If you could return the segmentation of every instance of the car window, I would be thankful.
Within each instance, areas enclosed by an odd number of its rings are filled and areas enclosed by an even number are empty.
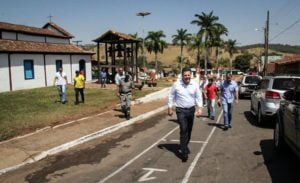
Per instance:
[[[300,86],[299,84],[295,92],[294,99],[296,102],[300,102]]]
[[[267,89],[268,88],[269,80],[268,79],[264,79],[260,82],[259,87],[259,89]]]
[[[273,83],[273,87],[271,88],[278,90],[288,90],[295,89],[295,88],[300,82],[300,78],[275,78]]]
[[[246,76],[245,81],[246,84],[258,84],[260,80],[260,78],[256,76]]]

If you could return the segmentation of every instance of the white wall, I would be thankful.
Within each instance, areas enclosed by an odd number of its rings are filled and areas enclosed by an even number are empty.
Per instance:
[[[56,71],[56,60],[62,60],[63,67],[63,71],[67,74],[68,82],[69,84],[71,81],[71,73],[70,60],[70,56],[68,55],[55,55],[47,54],[49,55],[45,55],[46,63],[47,82],[48,87],[53,85],[53,83]]]
[[[16,33],[14,32],[7,32],[3,31],[2,34],[2,39],[16,40]]]
[[[9,91],[10,91],[9,78],[8,60],[8,54],[0,54],[0,74],[3,78],[4,77],[1,82],[0,92]]]
[[[18,40],[25,41],[41,42],[45,42],[45,37],[41,36],[34,35],[30,35],[19,33],[18,36]]]
[[[69,39],[58,38],[48,37],[47,37],[46,41],[47,39],[47,43],[54,43],[65,44],[69,44]]]
[[[90,81],[92,80],[91,65],[91,59],[90,55],[72,55],[72,72],[73,70],[72,77],[76,76],[75,75],[75,71],[78,70],[79,70],[79,61],[81,60],[85,60],[86,64],[85,63],[86,71],[86,81]]]
[[[44,65],[43,56],[42,54],[11,54],[11,63],[12,83],[12,90],[28,89],[31,88],[44,87],[45,85]],[[24,60],[33,60],[34,66],[34,79],[25,80],[24,71]]]

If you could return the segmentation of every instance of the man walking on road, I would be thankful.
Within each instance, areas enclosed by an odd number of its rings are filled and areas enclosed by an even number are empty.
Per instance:
[[[224,129],[222,130],[228,130],[228,128],[231,128],[232,112],[233,102],[235,99],[235,103],[238,104],[238,86],[236,82],[234,81],[232,81],[232,76],[231,74],[227,74],[226,76],[226,80],[221,83],[220,87],[221,95],[221,99],[218,100],[218,104],[221,105],[222,105],[223,110],[224,124]]]
[[[202,94],[199,88],[199,84],[191,80],[191,68],[184,68],[182,71],[182,79],[173,84],[171,91],[169,95],[168,108],[168,115],[172,116],[173,112],[173,103],[175,102],[177,118],[180,126],[180,146],[182,158],[182,162],[186,162],[188,158],[188,154],[190,153],[188,146],[191,136],[192,131],[195,112],[195,104],[198,108],[196,113],[196,117],[200,117],[202,113]]]
[[[219,98],[217,91],[217,88],[214,83],[212,78],[211,78],[207,81],[209,81],[207,85],[205,86],[204,91],[205,91],[204,93],[205,97],[207,100],[208,117],[212,120],[216,119],[215,118],[215,100],[217,94],[218,98]]]

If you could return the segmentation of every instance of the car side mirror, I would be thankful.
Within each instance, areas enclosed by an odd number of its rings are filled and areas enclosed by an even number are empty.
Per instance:
[[[294,91],[293,90],[289,90],[287,91],[283,94],[283,98],[286,100],[290,101],[293,100]]]

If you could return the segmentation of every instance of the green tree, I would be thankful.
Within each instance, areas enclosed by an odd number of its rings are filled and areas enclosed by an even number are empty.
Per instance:
[[[237,45],[236,40],[229,39],[225,44],[225,46],[226,52],[227,50],[230,56],[230,65],[231,75],[232,73],[232,59],[233,55],[237,50],[236,43]]]
[[[240,55],[236,57],[234,62],[235,68],[239,69],[244,72],[250,67],[250,62],[253,57],[251,54],[247,53],[246,54]]]
[[[226,35],[227,37],[228,32],[227,28],[225,26],[221,25],[219,26],[217,26],[214,32],[214,39],[212,41],[212,47],[213,45],[216,49],[215,48],[216,61],[216,65],[218,69],[218,75],[219,73],[219,48],[223,48],[224,46],[224,42],[221,37],[222,35]]]
[[[182,71],[183,54],[183,49],[184,45],[186,45],[190,42],[191,36],[191,34],[189,33],[187,33],[187,29],[182,29],[182,28],[177,30],[177,34],[176,34],[172,36],[173,40],[173,44],[178,45],[179,43],[180,47],[180,71]]]
[[[196,63],[197,67],[200,67],[200,58],[201,48],[204,46],[202,42],[202,38],[201,35],[197,34],[196,34],[192,36],[191,39],[190,46],[189,50],[195,50],[196,48],[197,52],[197,59]]]
[[[167,43],[163,40],[161,39],[166,37],[163,31],[150,31],[145,39],[145,45],[150,55],[153,51],[155,55],[155,67],[157,73],[158,71],[158,53],[163,53],[164,49],[165,48],[167,47]]]
[[[214,35],[216,28],[223,25],[217,22],[219,19],[219,17],[213,15],[213,11],[212,11],[208,14],[202,12],[201,16],[200,14],[195,14],[195,16],[197,19],[192,21],[191,24],[195,24],[200,27],[198,34],[203,36],[200,37],[204,37],[205,53],[205,74],[207,74],[207,69],[208,53],[208,49],[209,47],[208,42],[214,39]]]

